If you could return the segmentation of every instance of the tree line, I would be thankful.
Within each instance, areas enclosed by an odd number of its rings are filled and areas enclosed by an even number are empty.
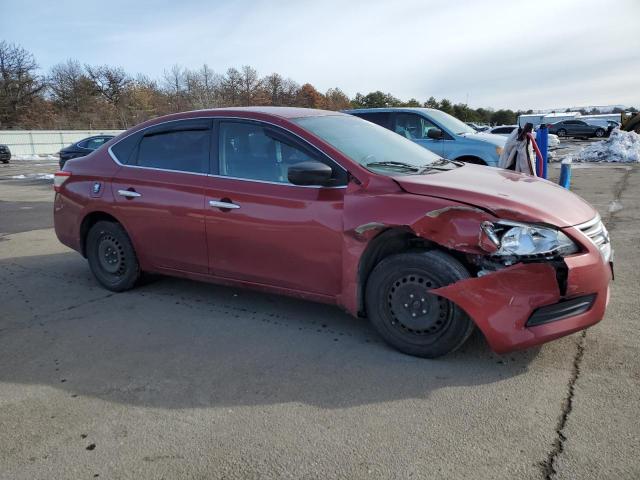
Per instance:
[[[376,91],[364,95],[358,92],[351,100],[338,86],[321,93],[310,83],[301,84],[278,73],[261,76],[250,66],[229,69],[223,73],[218,73],[205,64],[200,69],[189,69],[175,65],[164,72],[160,79],[154,79],[142,74],[132,75],[120,67],[107,65],[84,65],[73,59],[55,65],[42,75],[34,55],[18,45],[0,41],[0,129],[125,129],[153,117],[181,111],[219,107],[259,105],[292,106],[333,110],[402,106],[415,107],[421,106],[440,109],[464,121],[495,124],[514,124],[519,114],[528,112],[482,108],[473,109],[462,103],[454,104],[447,99],[437,100],[432,96],[423,103],[413,98],[405,102],[388,93]]]

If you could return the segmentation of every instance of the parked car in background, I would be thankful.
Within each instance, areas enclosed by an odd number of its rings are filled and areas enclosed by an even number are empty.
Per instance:
[[[379,109],[364,109],[348,110],[344,112],[375,123],[399,134],[415,142],[436,154],[448,159],[483,165],[497,166],[498,162],[506,141],[504,137],[476,131],[465,123],[450,115],[437,109],[421,108],[381,108]]]
[[[478,132],[482,132],[487,131],[490,127],[487,125],[483,125],[477,124],[473,122],[465,122],[465,123],[476,131]]]
[[[11,152],[8,146],[6,145],[0,144],[0,162],[7,164],[10,161],[11,157]]]
[[[62,169],[67,160],[68,160],[85,156],[97,149],[113,138],[113,135],[99,135],[88,137],[79,141],[60,150],[59,155],[59,161],[60,167]]]
[[[609,136],[611,132],[614,128],[617,128],[621,125],[617,122],[608,120],[600,119],[587,119],[586,122],[591,125],[598,126],[604,128],[606,132],[606,136]]]
[[[503,135],[507,136],[511,134],[514,130],[518,128],[518,125],[502,125],[498,126],[495,126],[490,128],[485,132],[488,133],[499,135]]]
[[[126,131],[106,147],[68,163],[55,175],[54,224],[58,240],[84,255],[97,281],[112,292],[132,289],[143,272],[154,272],[236,286],[245,286],[341,306],[355,316],[367,317],[387,343],[406,353],[426,357],[441,356],[461,346],[478,326],[496,352],[531,347],[586,328],[602,320],[608,299],[612,254],[609,236],[596,211],[580,197],[549,182],[518,173],[446,160],[400,135],[351,115],[312,109],[276,107],[252,107],[194,111],[157,118]],[[437,123],[462,135],[446,118]]]
[[[606,136],[607,128],[602,126],[589,124],[585,121],[572,119],[574,120],[565,120],[548,125],[549,132],[557,135],[560,137],[570,136],[571,137],[596,137],[601,138]]]

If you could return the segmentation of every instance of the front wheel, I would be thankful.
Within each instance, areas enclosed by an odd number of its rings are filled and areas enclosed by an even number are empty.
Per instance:
[[[606,132],[602,129],[599,129],[595,131],[595,136],[599,138],[600,138],[604,137],[605,133]]]
[[[462,264],[452,257],[442,252],[433,250],[398,254],[387,257],[375,267],[367,283],[365,300],[368,317],[373,325],[387,343],[404,353],[420,357],[433,358],[447,354],[459,348],[473,332],[474,324],[465,312],[451,301],[429,292],[433,290],[470,277],[469,273]]]
[[[119,292],[131,289],[136,283],[140,276],[139,264],[135,251],[127,233],[120,224],[106,221],[99,221],[91,228],[87,236],[86,245],[87,258],[92,272],[100,284],[112,291]]]

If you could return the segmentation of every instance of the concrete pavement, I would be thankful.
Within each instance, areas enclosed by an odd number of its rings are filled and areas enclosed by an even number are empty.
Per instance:
[[[574,190],[597,206],[610,230],[616,252],[616,279],[607,318],[584,334],[576,334],[532,350],[500,356],[493,354],[478,333],[456,354],[432,361],[405,356],[385,346],[365,321],[353,319],[335,308],[271,295],[163,277],[124,294],[113,294],[97,286],[84,259],[59,244],[51,228],[51,185],[47,180],[9,178],[0,165],[0,368],[0,479],[137,478],[310,478],[492,478],[639,479],[640,422],[638,412],[640,386],[639,281],[640,169],[636,166],[598,166],[574,171]],[[28,172],[32,165],[11,165],[11,169]]]

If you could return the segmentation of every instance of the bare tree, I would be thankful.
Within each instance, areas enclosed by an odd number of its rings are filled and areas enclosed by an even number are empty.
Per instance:
[[[96,90],[108,104],[114,109],[118,116],[122,128],[128,128],[128,124],[125,110],[123,107],[123,100],[131,83],[131,79],[128,75],[122,68],[105,65],[94,67],[86,65],[85,68],[89,77],[93,83]]]
[[[187,81],[185,72],[179,65],[175,64],[171,68],[170,70],[164,72],[163,76],[164,82],[163,88],[166,93],[170,103],[170,110],[174,112],[178,112],[185,109],[187,103],[186,99],[187,95]]]
[[[77,113],[86,108],[88,104],[94,103],[97,92],[91,80],[85,73],[79,62],[70,59],[65,62],[56,65],[51,68],[47,80],[50,97],[56,105],[62,110]]]
[[[256,70],[249,66],[246,65],[241,67],[240,76],[240,95],[241,105],[248,106],[258,103],[258,99],[260,92],[261,81]]]
[[[293,80],[289,78],[284,80],[282,92],[282,105],[288,106],[292,106],[297,105],[297,101],[301,88],[299,84]]]
[[[186,81],[189,100],[192,107],[201,109],[206,108],[213,108],[221,105],[221,87],[222,77],[205,64],[198,71],[185,71]]]
[[[36,73],[38,66],[33,55],[21,47],[1,40],[0,45],[0,125],[11,127],[17,125],[20,118],[34,101],[43,91],[45,87],[44,81]]]
[[[221,85],[221,90],[224,106],[235,106],[239,103],[242,84],[242,75],[236,68],[229,68],[222,80]]]

